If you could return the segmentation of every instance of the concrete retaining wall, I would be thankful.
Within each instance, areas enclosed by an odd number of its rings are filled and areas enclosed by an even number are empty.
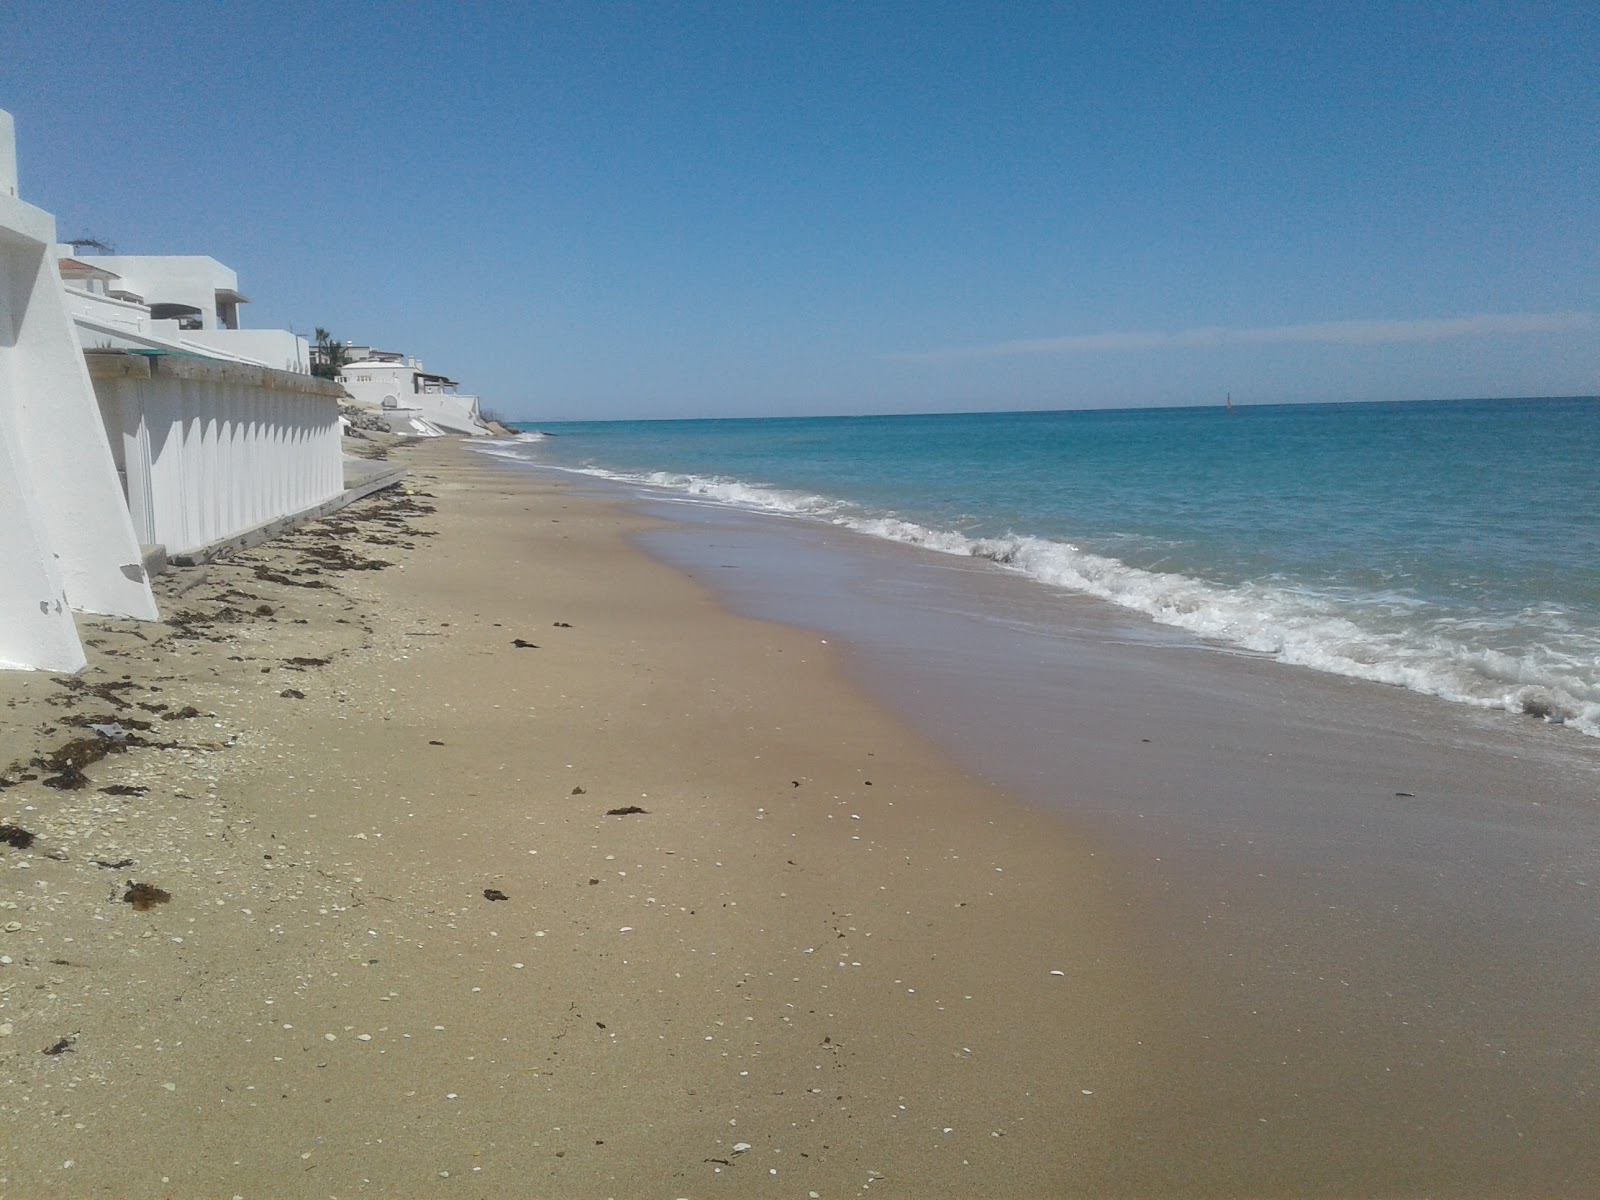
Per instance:
[[[337,404],[344,391],[333,383],[298,373],[170,355],[157,356],[119,351],[88,351],[89,373],[126,491],[127,506],[140,542],[165,545],[169,555],[178,556],[319,505],[343,492],[341,431]]]
[[[56,226],[51,215],[17,199],[13,127],[10,115],[0,111],[0,666],[72,671],[85,662],[71,613],[75,610],[154,620],[157,612],[75,332],[65,306],[55,259]]]

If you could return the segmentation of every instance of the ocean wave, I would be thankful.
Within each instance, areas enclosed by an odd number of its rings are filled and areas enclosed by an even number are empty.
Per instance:
[[[1547,607],[1515,614],[1468,616],[1442,611],[1403,593],[1310,588],[1287,580],[1263,579],[1232,585],[1138,567],[1065,541],[1027,535],[979,536],[927,526],[893,513],[873,513],[847,500],[734,479],[667,472],[631,473],[586,467],[560,468],[702,502],[823,521],[866,535],[946,554],[981,558],[1055,588],[1091,595],[1212,642],[1263,654],[1282,662],[1401,687],[1463,704],[1527,714],[1600,737],[1600,639]]]
[[[538,432],[521,432],[509,437],[487,437],[473,440],[467,444],[474,449],[492,456],[512,458],[528,461],[527,455],[516,453],[515,447],[538,443],[546,440],[546,435]]]

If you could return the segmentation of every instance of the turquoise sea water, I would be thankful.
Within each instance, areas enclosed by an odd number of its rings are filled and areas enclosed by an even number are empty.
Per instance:
[[[1600,400],[1587,398],[940,415],[548,424],[486,448],[494,453],[705,501],[828,522],[941,553],[982,556],[1051,588],[1088,593],[1215,641],[1321,670],[1382,681],[1470,704],[1530,713],[1600,736]]]

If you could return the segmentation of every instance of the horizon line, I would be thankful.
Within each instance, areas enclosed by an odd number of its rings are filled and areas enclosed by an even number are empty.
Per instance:
[[[1596,313],[1579,311],[1551,313],[1485,313],[1454,317],[1407,319],[1356,319],[1262,327],[1198,327],[1176,332],[1148,331],[1105,332],[890,353],[880,356],[890,361],[916,363],[948,362],[1037,355],[1059,355],[1079,353],[1123,353],[1148,350],[1205,349],[1231,345],[1325,344],[1350,346],[1419,343],[1467,337],[1524,336],[1595,329]]]
[[[1078,405],[1069,407],[967,408],[924,410],[858,410],[837,412],[682,416],[570,417],[512,418],[511,425],[642,423],[655,422],[844,420],[892,417],[933,417],[1039,415],[1075,412],[1144,411],[1220,408],[1224,405],[1213,398],[1176,402]],[[1295,399],[1235,400],[1235,408],[1308,407],[1336,405],[1441,404],[1470,403],[1511,403],[1541,401],[1600,401],[1600,393],[1582,392],[1578,393],[1547,394],[1428,396],[1376,400],[1355,398],[1300,400]]]

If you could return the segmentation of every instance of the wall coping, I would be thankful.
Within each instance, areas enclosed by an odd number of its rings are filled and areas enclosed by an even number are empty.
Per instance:
[[[133,351],[109,349],[87,349],[84,353],[91,379],[142,378],[161,378],[179,380],[196,380],[253,386],[268,391],[287,391],[339,401],[346,399],[346,391],[341,385],[319,377],[255,365],[229,362],[179,354],[145,354]]]

